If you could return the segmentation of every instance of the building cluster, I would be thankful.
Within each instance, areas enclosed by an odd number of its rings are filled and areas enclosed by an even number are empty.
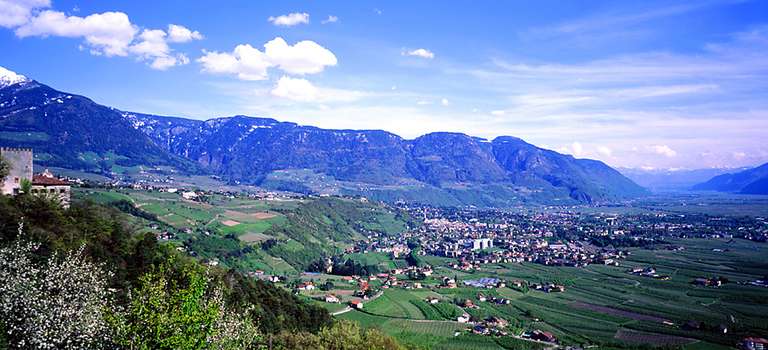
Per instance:
[[[1,193],[4,195],[17,195],[21,194],[25,191],[29,191],[31,195],[39,196],[54,199],[59,201],[63,207],[69,207],[71,196],[71,187],[69,182],[55,176],[47,169],[40,173],[35,174],[33,161],[34,157],[32,149],[20,148],[12,148],[2,147],[0,150],[0,157],[8,166],[8,175],[2,181]]]

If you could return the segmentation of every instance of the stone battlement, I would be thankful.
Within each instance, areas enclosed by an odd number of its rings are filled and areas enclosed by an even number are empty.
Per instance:
[[[5,147],[0,147],[0,152],[33,152],[33,149],[31,148],[23,148]]]

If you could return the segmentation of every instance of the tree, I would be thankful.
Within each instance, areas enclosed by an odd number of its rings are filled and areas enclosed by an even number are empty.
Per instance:
[[[342,320],[335,322],[331,327],[325,327],[316,334],[301,332],[283,332],[276,336],[274,343],[276,349],[305,349],[328,350],[402,350],[405,348],[391,337],[375,329],[362,330],[358,324],[350,321]]]
[[[27,194],[27,195],[31,193],[32,186],[33,186],[31,181],[30,180],[25,178],[26,179],[22,179],[20,185],[20,193]]]
[[[36,251],[40,248],[40,244],[24,241],[22,233],[23,224],[19,224],[19,238],[7,247],[0,249],[0,315],[8,344],[12,348],[65,349],[98,349],[110,347],[110,333],[104,310],[111,307],[113,299],[107,285],[109,273],[105,272],[102,265],[92,263],[84,257],[83,247],[60,256],[56,254],[41,264],[36,262]]]
[[[10,165],[7,161],[6,162],[0,154],[0,182],[1,182],[8,176],[10,169]]]
[[[236,315],[225,308],[224,298],[221,288],[212,288],[212,280],[206,271],[199,265],[186,265],[176,272],[172,267],[173,261],[169,261],[142,276],[139,287],[129,293],[127,307],[118,310],[111,315],[110,322],[115,332],[115,342],[119,345],[133,349],[239,349],[252,347],[260,338],[256,326],[247,315]]]

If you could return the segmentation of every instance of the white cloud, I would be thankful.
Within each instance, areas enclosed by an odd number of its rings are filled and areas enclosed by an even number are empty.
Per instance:
[[[268,68],[273,65],[264,53],[248,44],[236,46],[232,53],[209,52],[204,52],[204,55],[197,60],[203,67],[203,71],[216,74],[235,74],[240,80],[264,80],[268,78]]]
[[[138,37],[138,42],[129,47],[129,52],[135,55],[141,60],[150,62],[149,66],[154,69],[159,70],[165,70],[173,66],[182,65],[189,63],[188,57],[181,53],[173,54],[171,48],[167,45],[171,36],[162,30],[156,29],[144,29]],[[169,26],[169,32],[171,31]]]
[[[294,74],[315,74],[323,71],[326,66],[335,66],[337,63],[337,58],[332,52],[313,41],[301,41],[292,46],[287,44],[282,38],[278,37],[264,44],[266,54],[276,66],[287,73]]]
[[[50,6],[50,2],[42,0],[28,0],[16,1],[0,0],[0,25],[15,29],[15,33],[19,38],[34,37],[47,37],[52,36],[72,38],[82,38],[84,42],[78,46],[80,50],[88,50],[91,54],[108,56],[123,56],[134,55],[141,61],[145,61],[152,69],[164,70],[172,66],[189,63],[189,59],[183,54],[174,54],[167,42],[185,42],[202,39],[202,35],[183,26],[171,24],[168,28],[168,33],[159,29],[142,29],[131,22],[127,14],[120,12],[108,12],[92,14],[85,17],[71,16],[59,11],[51,10],[40,10]]]
[[[446,106],[450,105],[450,103],[448,99],[444,98],[442,98],[441,101],[441,105]]]
[[[431,105],[432,103],[428,101],[424,100],[419,100],[418,102],[417,100],[417,105]]]
[[[0,27],[13,28],[27,23],[32,16],[34,10],[44,8],[50,7],[50,0],[24,0],[20,1],[8,0],[0,0]]]
[[[309,24],[309,13],[291,13],[287,15],[282,15],[275,17],[271,15],[267,20],[277,26],[294,26],[300,24]]]
[[[53,36],[76,38],[83,38],[94,54],[103,54],[107,56],[127,56],[129,46],[139,28],[131,23],[127,15],[121,12],[106,12],[99,14],[93,14],[86,17],[67,16],[62,12],[47,10],[40,13],[21,26],[16,29],[16,35],[22,38],[32,36],[38,36],[42,37]]]
[[[666,145],[654,145],[653,147],[652,145],[652,150],[657,154],[662,155],[668,157],[675,157],[677,154],[677,152]]]
[[[608,157],[612,156],[613,151],[609,148],[604,146],[600,146],[597,148],[597,152],[601,155]]]
[[[582,144],[578,142],[573,142],[571,146],[572,154],[575,156],[580,156],[584,154],[584,150]]]
[[[240,80],[263,80],[268,78],[268,68],[275,67],[287,73],[300,75],[307,74],[313,74],[321,72],[328,66],[335,66],[337,62],[336,56],[329,50],[312,41],[301,41],[292,46],[287,44],[284,39],[278,37],[264,44],[264,52],[247,44],[238,45],[232,53],[212,52],[207,52],[198,60],[203,66],[204,71],[212,73],[237,75]]]
[[[412,56],[419,57],[427,59],[432,59],[435,57],[434,53],[428,50],[423,48],[418,48],[420,49],[416,49],[408,51],[403,51],[401,54],[404,56]]]
[[[327,88],[321,88],[317,87],[307,80],[302,78],[293,78],[286,76],[282,76],[278,81],[275,87],[270,92],[274,96],[301,102],[320,102],[324,103],[331,102],[351,102],[363,97],[366,94],[356,91]]]
[[[507,113],[503,110],[494,110],[490,112],[490,113],[495,116],[502,116],[506,114]]]
[[[321,22],[323,24],[331,23],[335,23],[338,22],[338,18],[337,16],[329,15],[326,19]]]
[[[271,93],[274,96],[305,102],[316,101],[320,91],[312,84],[308,80],[299,78],[291,78],[283,75],[279,80]]]
[[[174,24],[170,24],[168,27],[168,41],[174,43],[182,43],[189,42],[193,40],[203,40],[203,35],[197,31],[193,31],[183,26]]]

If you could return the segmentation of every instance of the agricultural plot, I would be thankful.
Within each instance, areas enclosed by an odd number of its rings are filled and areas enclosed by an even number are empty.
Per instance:
[[[412,294],[403,290],[386,290],[382,296],[364,305],[365,311],[374,315],[391,317],[396,318],[404,318],[422,320],[426,318],[419,308],[411,302],[421,300]]]
[[[519,279],[532,283],[557,282],[567,286],[564,293],[546,293],[534,290],[523,292],[508,288],[488,290],[462,287],[454,289],[434,289],[444,301],[434,305],[424,303],[423,290],[387,290],[388,297],[365,307],[370,317],[385,317],[370,325],[398,320],[443,322],[452,319],[439,311],[450,306],[454,312],[462,310],[451,304],[453,300],[471,299],[478,306],[463,309],[477,319],[494,316],[503,318],[524,329],[537,329],[552,332],[562,344],[594,344],[611,348],[629,348],[642,344],[663,347],[681,347],[685,349],[713,349],[732,348],[742,337],[768,334],[768,324],[763,320],[768,311],[768,289],[736,283],[764,278],[768,270],[764,257],[768,255],[768,245],[740,240],[679,240],[671,243],[686,247],[681,251],[635,249],[621,267],[591,265],[585,268],[555,267],[527,263],[486,266],[473,273],[449,269],[442,258],[429,258],[436,264],[435,275],[457,277],[461,280],[494,277],[509,281]],[[670,280],[660,280],[626,273],[630,267],[654,266],[659,273],[671,276]],[[719,288],[695,286],[691,282],[694,278],[723,276],[731,282]],[[484,337],[474,342],[478,348],[505,348],[491,337]],[[391,329],[390,333],[407,340],[423,330],[415,327],[405,330]],[[496,296],[509,299],[511,304],[501,305],[477,300],[480,293],[487,297]],[[443,344],[434,338],[428,343],[431,348],[450,348],[465,341],[451,337],[452,342]],[[708,324],[711,330],[690,330],[682,326],[692,320]],[[711,329],[723,324],[729,328],[727,335]],[[405,305],[406,300],[420,312],[415,313]],[[421,282],[433,283],[432,279]]]

